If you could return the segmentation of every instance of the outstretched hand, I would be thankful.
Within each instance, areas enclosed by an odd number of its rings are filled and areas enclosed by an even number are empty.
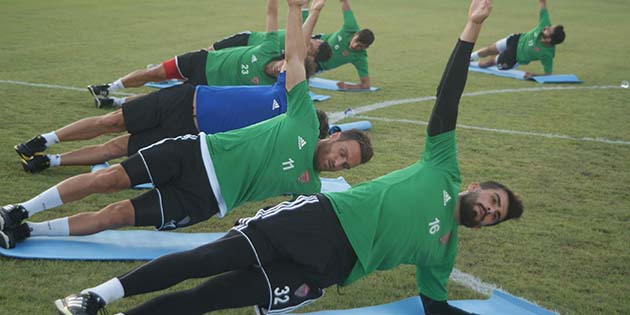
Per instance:
[[[297,6],[301,7],[308,3],[308,0],[287,0],[287,4],[290,6]]]
[[[325,0],[314,0],[311,5],[311,6],[310,10],[312,11],[316,10],[320,10],[324,7],[325,3]]]
[[[469,21],[479,24],[483,23],[484,20],[489,16],[492,9],[492,0],[472,0],[469,9],[468,13],[468,17]]]

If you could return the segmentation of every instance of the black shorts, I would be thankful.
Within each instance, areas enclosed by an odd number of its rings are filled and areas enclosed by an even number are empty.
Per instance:
[[[259,210],[254,217],[241,219],[237,223],[233,230],[241,232],[249,239],[255,252],[264,266],[265,262],[272,259],[267,257],[267,252],[272,253],[268,256],[281,257],[294,263],[299,266],[306,280],[319,288],[325,288],[335,284],[341,284],[347,277],[357,260],[356,256],[328,199],[322,195],[300,196],[295,200],[284,202],[270,208]]]
[[[219,50],[232,47],[248,46],[248,41],[252,31],[246,31],[239,33],[235,34],[217,41],[212,45],[215,50]]]
[[[141,149],[135,154],[121,163],[130,178],[132,186],[150,182],[154,184],[155,188],[131,200],[135,210],[135,226],[154,226],[160,230],[167,230],[191,225],[208,219],[219,212],[218,205],[210,184],[202,158],[200,144],[205,145],[205,139],[196,135],[187,135],[170,139],[165,139],[150,146]]]
[[[128,131],[131,135],[129,139],[127,157],[135,153],[140,149],[166,138],[173,138],[181,135],[192,134],[197,134],[198,131],[194,124],[193,115],[193,102],[195,91],[195,86],[187,84],[185,84],[159,90],[128,102],[122,107],[125,124]]]
[[[518,42],[521,35],[520,33],[518,34],[514,34],[508,37],[506,45],[506,50],[499,54],[497,61],[497,68],[500,70],[506,70],[511,69],[515,66],[517,62],[517,58],[516,53],[517,55]]]
[[[206,70],[206,66],[208,51],[204,50],[198,50],[200,51],[190,52],[176,57],[177,65],[180,74],[185,78],[187,83],[194,85],[207,85]]]

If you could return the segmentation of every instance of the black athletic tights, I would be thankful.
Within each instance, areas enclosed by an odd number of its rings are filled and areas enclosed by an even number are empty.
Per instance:
[[[263,275],[261,271],[254,267],[257,261],[247,240],[239,233],[231,232],[220,240],[191,250],[163,256],[143,265],[119,278],[125,290],[125,297],[165,289],[185,280],[193,278],[203,278],[218,275],[192,289],[162,295],[123,313],[129,315],[188,314],[186,315],[204,314],[210,311],[221,309],[241,307],[251,305],[266,305],[269,301],[269,290]]]

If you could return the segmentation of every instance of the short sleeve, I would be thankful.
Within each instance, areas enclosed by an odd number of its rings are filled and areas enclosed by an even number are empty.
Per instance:
[[[541,59],[541,62],[543,66],[545,74],[549,74],[553,72],[553,58],[548,57],[546,58]]]
[[[439,267],[426,267],[416,266],[416,281],[418,292],[436,301],[446,301],[448,297],[447,288],[447,283],[452,270],[453,269],[447,266]]]
[[[541,9],[539,15],[539,19],[538,28],[541,29],[547,26],[551,25],[549,14],[547,9],[545,8],[543,9]]]
[[[342,30],[345,32],[358,32],[359,30],[359,26],[351,9],[346,11],[343,11],[343,23]]]
[[[316,112],[314,107],[313,102],[309,94],[308,80],[304,80],[296,85],[289,91],[287,93],[287,116],[294,117],[309,117],[304,121],[307,121],[314,117],[315,120],[317,120]]]
[[[457,155],[456,136],[455,130],[442,133],[435,136],[429,136],[427,132],[424,150],[422,154],[421,160],[425,163],[439,167],[444,168],[457,167]]]
[[[355,67],[360,78],[369,77],[368,65],[368,61],[367,56],[362,56],[356,60],[353,64]]]

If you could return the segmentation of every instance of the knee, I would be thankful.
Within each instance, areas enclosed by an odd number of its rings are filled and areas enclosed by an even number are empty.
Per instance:
[[[122,131],[126,130],[124,119],[121,109],[112,113],[102,116],[100,116],[97,122],[98,125],[108,130],[113,131]]]
[[[93,186],[97,187],[97,190],[104,193],[113,192],[130,187],[129,179],[123,167],[118,164],[105,169],[99,171],[95,173],[92,183]]]
[[[111,204],[106,207],[98,212],[98,221],[101,226],[105,229],[117,228],[127,226],[133,226],[135,222],[134,212],[130,202],[127,200]]]
[[[124,139],[120,141],[113,140],[101,145],[102,150],[106,156],[106,159],[109,160],[125,156],[128,154],[128,147],[126,144],[127,139]]]

